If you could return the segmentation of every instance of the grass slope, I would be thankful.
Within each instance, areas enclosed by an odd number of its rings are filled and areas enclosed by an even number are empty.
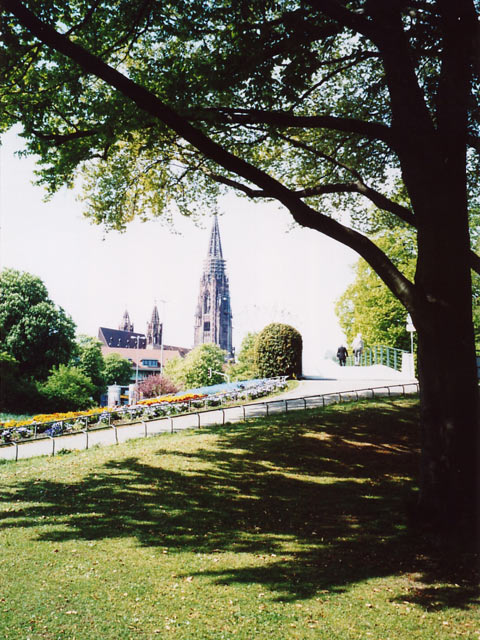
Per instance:
[[[1,496],[0,503],[0,638],[16,640],[113,640],[171,638],[187,640],[258,639],[382,640],[480,638],[479,595],[459,563],[444,555],[432,556],[431,540],[407,532],[404,507],[414,488],[418,461],[417,402],[411,399],[331,406],[319,412],[300,412],[215,429],[169,435],[50,458],[40,458],[0,465]]]

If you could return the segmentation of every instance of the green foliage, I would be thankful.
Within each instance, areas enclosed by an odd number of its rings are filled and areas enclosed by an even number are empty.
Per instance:
[[[35,410],[38,406],[39,399],[37,390],[35,385],[30,379],[22,377],[17,361],[12,356],[5,352],[0,352],[0,410],[5,411],[22,412]]]
[[[224,367],[226,357],[227,353],[218,346],[214,344],[203,344],[196,347],[186,355],[184,362],[185,380],[186,388],[193,388],[208,385],[213,385],[225,382],[225,378],[218,372],[222,372]]]
[[[223,371],[226,356],[226,352],[216,345],[212,344],[202,344],[190,351],[184,359],[178,358],[174,358],[167,363],[164,369],[166,377],[170,378],[180,389],[197,388],[195,387],[214,385],[225,381],[225,377],[216,372]],[[209,375],[209,370],[212,370],[212,376]]]
[[[115,384],[124,385],[129,384],[132,374],[132,365],[128,360],[116,353],[110,353],[104,357],[104,367],[103,371],[105,378],[105,385],[111,385]]]
[[[406,329],[407,311],[368,264],[363,259],[359,259],[354,267],[355,275],[354,281],[346,290],[337,302],[335,311],[350,346],[358,331],[362,334],[365,346],[383,345],[410,350],[410,337]],[[395,264],[407,277],[412,277],[415,270],[416,254],[415,234],[407,229],[397,228],[385,232],[375,237],[375,242],[380,248],[388,253]]]
[[[243,339],[236,364],[228,365],[226,371],[232,380],[246,380],[256,378],[258,375],[255,359],[255,344],[258,333],[248,332]]]
[[[95,389],[94,394],[94,398],[97,403],[100,401],[100,396],[106,391],[106,382],[104,369],[105,364],[101,348],[102,343],[96,338],[84,335],[77,337],[77,352],[71,363],[81,371],[89,378]]]
[[[34,377],[40,380],[46,378],[52,366],[67,363],[74,349],[75,326],[71,318],[67,316],[63,309],[57,307],[50,299],[46,288],[41,279],[31,274],[10,269],[5,269],[0,274],[0,341],[2,348],[18,362],[18,370],[23,378]]]
[[[303,344],[301,334],[294,328],[289,325],[278,323],[272,323],[264,328],[259,334],[255,342],[255,360],[259,375],[262,377],[272,377],[285,375],[291,377],[297,377],[301,375],[302,371],[302,348]]]
[[[45,382],[38,384],[38,390],[43,400],[43,411],[69,411],[85,409],[95,405],[93,398],[95,391],[95,387],[87,375],[78,368],[72,366],[60,365],[56,368],[53,368],[49,376]]]

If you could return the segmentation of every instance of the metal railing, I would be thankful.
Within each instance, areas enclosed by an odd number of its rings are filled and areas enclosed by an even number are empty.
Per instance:
[[[399,349],[392,347],[381,345],[377,345],[364,348],[360,358],[359,366],[371,366],[376,364],[380,364],[394,369],[400,371],[402,367],[402,354],[409,353],[405,350]],[[351,355],[347,357],[346,364],[348,366],[355,366],[355,355]]]
[[[146,437],[188,429],[219,425],[224,425],[228,422],[239,422],[294,410],[318,409],[333,403],[339,403],[367,398],[404,396],[408,394],[417,393],[419,389],[418,383],[412,382],[349,390],[289,398],[279,398],[238,405],[211,408],[192,412],[141,420],[127,424],[97,426],[68,434],[41,436],[34,440],[17,441],[0,444],[0,458],[8,459],[17,461],[20,457],[32,457],[36,455],[54,455],[60,451],[57,441],[62,445],[75,445],[73,446],[63,446],[63,450],[86,449],[95,444],[116,444],[132,438]],[[20,454],[20,449],[37,445],[43,442],[51,442],[51,447],[46,446],[43,451],[24,456]],[[11,451],[14,455],[1,455]],[[119,439],[119,433],[125,437]],[[95,434],[101,434],[100,438]]]

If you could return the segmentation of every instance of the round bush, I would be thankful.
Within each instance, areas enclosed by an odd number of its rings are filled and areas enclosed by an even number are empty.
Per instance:
[[[302,336],[296,329],[289,325],[278,323],[273,323],[265,327],[258,335],[255,344],[255,359],[260,377],[271,377],[280,376],[297,377],[301,375],[302,369]]]

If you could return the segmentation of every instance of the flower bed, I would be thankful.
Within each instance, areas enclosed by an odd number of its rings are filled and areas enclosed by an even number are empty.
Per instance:
[[[285,378],[272,380],[260,381],[255,386],[239,383],[237,390],[228,390],[210,395],[206,394],[188,393],[181,395],[170,395],[141,400],[138,404],[124,407],[98,407],[84,411],[47,414],[39,414],[28,420],[9,420],[0,424],[0,443],[8,443],[28,440],[40,435],[53,437],[83,430],[93,427],[100,428],[114,424],[123,424],[141,419],[152,419],[166,417],[185,413],[203,408],[214,408],[221,405],[237,401],[246,401],[267,395],[286,386]]]

